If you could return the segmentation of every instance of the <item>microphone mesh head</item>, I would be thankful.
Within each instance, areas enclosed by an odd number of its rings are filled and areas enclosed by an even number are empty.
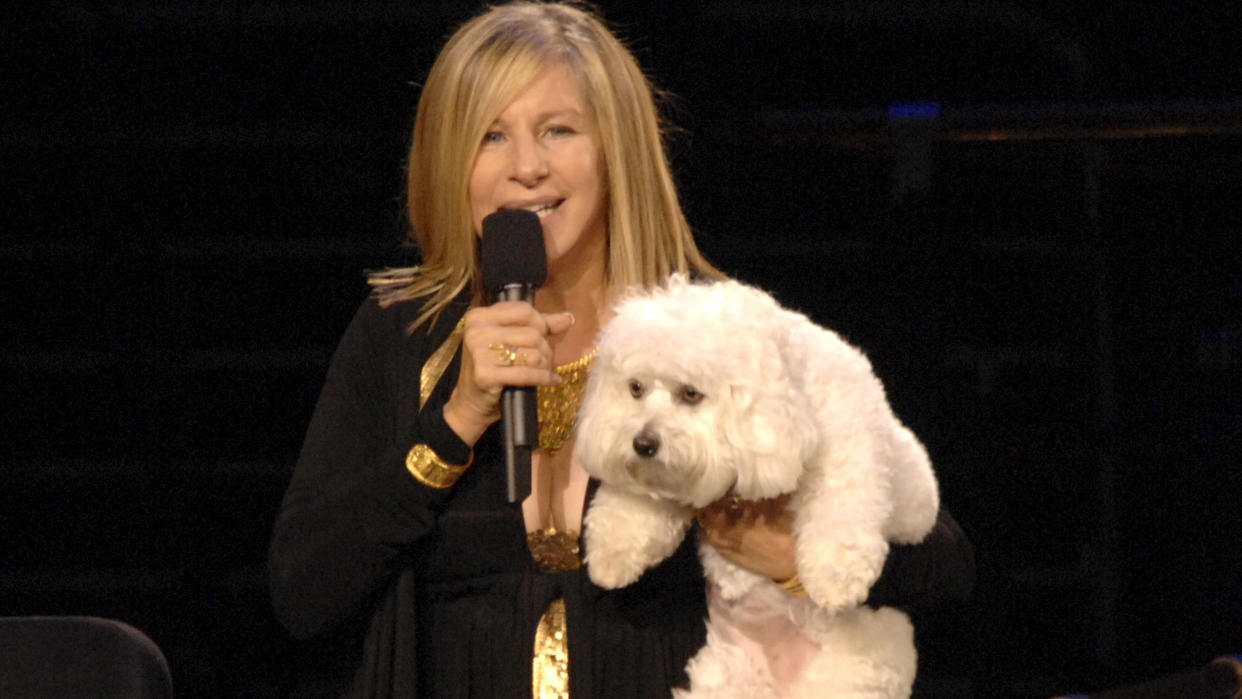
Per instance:
[[[543,284],[546,278],[546,254],[542,228],[537,214],[524,210],[500,210],[486,217],[482,223],[481,259],[483,282],[488,293],[497,293],[509,284],[521,284],[537,287]]]

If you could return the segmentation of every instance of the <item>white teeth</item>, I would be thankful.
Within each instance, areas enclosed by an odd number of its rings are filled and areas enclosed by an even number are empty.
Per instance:
[[[537,214],[541,218],[545,217],[557,208],[559,202],[555,203],[551,203],[539,204],[523,207],[524,209]]]

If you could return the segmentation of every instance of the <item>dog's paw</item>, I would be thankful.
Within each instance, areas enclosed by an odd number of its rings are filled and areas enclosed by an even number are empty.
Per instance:
[[[627,586],[637,581],[645,569],[641,563],[633,559],[618,555],[609,555],[605,552],[592,553],[588,552],[585,561],[589,577],[594,584],[605,589],[615,589]]]
[[[856,541],[852,546],[837,544],[824,547],[819,553],[807,552],[799,557],[799,578],[808,595],[817,605],[833,614],[861,605],[866,599],[872,586],[878,578],[883,567],[888,548],[884,541],[878,539],[865,546]]]
[[[846,610],[856,608],[865,601],[869,592],[870,586],[857,580],[846,581],[839,586],[825,587],[817,589],[803,582],[803,586],[810,598],[821,608],[833,615],[838,614]]]
[[[693,511],[683,506],[625,492],[606,483],[600,486],[584,518],[583,542],[588,575],[596,585],[609,589],[623,587],[636,581],[645,570],[659,564],[676,550],[692,520]]]

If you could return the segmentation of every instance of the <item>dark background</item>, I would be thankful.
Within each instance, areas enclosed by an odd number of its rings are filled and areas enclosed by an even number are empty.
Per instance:
[[[980,572],[971,603],[920,619],[921,696],[1039,697],[1133,682],[1242,652],[1239,435],[1242,278],[1242,67],[1232,54],[1242,35],[1242,6],[1235,2],[765,2],[619,0],[601,5],[659,85],[673,92],[671,151],[688,212],[707,254],[729,272],[768,288],[869,351],[899,413],[930,447],[946,502],[976,544]],[[264,581],[266,539],[334,344],[365,292],[362,270],[402,262],[401,173],[420,82],[446,33],[481,7],[477,2],[133,2],[30,2],[0,28],[0,144],[3,431],[0,471],[0,614],[89,614],[119,618],[147,631],[169,657],[180,696],[285,696],[315,681],[329,657],[317,646],[292,642],[272,619]],[[893,105],[922,104],[912,117]]]

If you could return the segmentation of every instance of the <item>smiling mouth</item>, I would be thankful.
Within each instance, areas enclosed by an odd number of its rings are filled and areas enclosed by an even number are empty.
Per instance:
[[[514,209],[530,211],[536,214],[541,220],[556,210],[565,200],[563,199],[558,199],[554,201],[537,203],[518,207]]]

